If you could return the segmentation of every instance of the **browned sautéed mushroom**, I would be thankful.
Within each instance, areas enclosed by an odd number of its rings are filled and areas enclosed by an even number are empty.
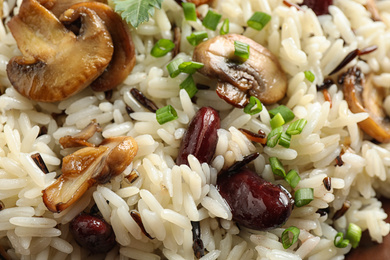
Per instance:
[[[119,136],[105,139],[98,147],[85,147],[63,158],[62,167],[62,175],[51,185],[43,191],[43,200],[47,208],[53,212],[61,212],[78,200],[91,186],[98,183],[100,184],[108,182],[111,178],[123,172],[126,168],[131,163],[137,152],[138,148],[136,141],[131,136]]]
[[[11,19],[8,25],[23,55],[11,58],[7,66],[7,73],[10,81],[17,91],[26,97],[37,101],[52,102],[62,100],[82,90],[95,80],[109,64],[113,53],[113,45],[110,34],[102,21],[94,11],[88,8],[79,8],[64,18],[68,23],[80,18],[81,22],[80,34],[76,36],[73,32],[69,31],[54,15],[35,0],[24,0],[20,8],[19,14]]]
[[[227,102],[237,107],[242,108],[249,102],[249,97],[254,96],[258,98],[265,104],[271,104],[275,103],[284,97],[287,89],[287,81],[286,76],[277,59],[269,50],[256,42],[244,36],[235,34],[230,34],[226,35],[218,36],[201,43],[194,49],[193,60],[204,64],[204,67],[199,70],[199,72],[209,77],[218,79],[217,90],[217,94]],[[250,46],[250,54],[248,59],[244,62],[239,62],[234,55],[234,41],[244,42]]]
[[[383,100],[385,97],[385,89],[374,85],[373,80],[373,74],[369,74],[366,78],[359,68],[355,66],[349,69],[346,73],[342,75],[339,81],[343,86],[344,97],[348,104],[350,109],[354,113],[367,112],[370,116],[362,122],[358,123],[360,128],[366,133],[375,139],[380,142],[386,143],[390,142],[390,123],[382,106]]]
[[[107,2],[105,1],[67,0],[40,0],[45,7],[58,17],[61,17],[62,22],[66,23],[67,20],[75,10],[86,8],[93,10],[102,20],[104,24],[107,28],[112,38],[114,49],[112,58],[109,64],[103,73],[94,81],[90,85],[94,91],[106,91],[114,88],[124,81],[132,70],[135,64],[135,49],[128,26],[114,10],[106,4],[99,2]]]

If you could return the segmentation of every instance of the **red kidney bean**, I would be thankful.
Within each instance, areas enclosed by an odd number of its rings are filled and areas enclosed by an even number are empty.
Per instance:
[[[293,204],[293,199],[289,192],[280,185],[275,185],[266,181],[254,172],[245,167],[233,172],[225,172],[219,175],[217,181],[217,187],[221,195],[230,206],[234,220],[239,224],[248,228],[258,230],[268,230],[282,226],[287,220],[292,212]]]
[[[328,7],[333,4],[333,0],[304,0],[302,4],[300,5],[305,5],[312,9],[315,13],[317,16],[325,14],[328,14]]]
[[[220,118],[218,112],[214,109],[210,107],[201,107],[195,115],[189,124],[186,132],[183,137],[176,162],[179,165],[184,164],[188,164],[187,156],[191,154],[195,156],[199,161],[201,163],[205,162],[209,164],[215,152],[218,139],[217,131],[220,127]]]
[[[85,213],[81,213],[73,219],[70,224],[70,231],[73,236],[77,242],[82,246],[88,249],[93,253],[105,253],[109,251],[116,245],[115,236],[112,228],[104,219],[97,215],[93,215]]]

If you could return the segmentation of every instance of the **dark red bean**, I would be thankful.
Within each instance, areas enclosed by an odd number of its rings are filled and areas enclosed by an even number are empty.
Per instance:
[[[254,172],[246,168],[242,168],[240,171],[233,174],[226,172],[219,175],[217,181],[217,187],[221,195],[229,205],[233,215],[233,219],[240,225],[257,230],[268,230],[282,226],[286,222],[290,215],[294,204],[292,198],[291,194],[280,185],[275,185],[266,181]]]
[[[333,4],[333,0],[304,0],[302,4],[300,5],[305,5],[312,9],[317,16],[325,14],[328,14],[328,7]]]
[[[85,213],[81,213],[73,219],[70,223],[70,231],[76,241],[83,247],[89,249],[93,253],[106,253],[112,249],[116,245],[115,236],[112,228],[104,219],[97,215],[92,215]]]
[[[217,131],[220,127],[220,118],[218,112],[214,109],[210,107],[201,107],[195,115],[189,124],[186,132],[183,137],[179,151],[179,154],[176,160],[176,164],[180,165],[183,164],[189,164],[187,159],[188,155],[192,154],[198,159],[200,163],[210,163],[215,151],[218,139]]]

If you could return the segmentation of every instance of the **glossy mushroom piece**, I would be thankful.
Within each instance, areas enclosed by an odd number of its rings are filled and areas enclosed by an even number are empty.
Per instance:
[[[61,212],[78,200],[90,187],[98,183],[100,184],[108,182],[111,178],[123,172],[126,168],[131,163],[137,152],[138,148],[136,141],[131,137],[125,136],[106,138],[98,147],[85,147],[63,158],[62,167],[62,175],[51,185],[43,191],[43,200],[47,208],[53,212]]]
[[[234,106],[241,108],[248,104],[250,95],[258,98],[265,104],[272,104],[277,102],[282,99],[285,95],[287,87],[287,78],[276,57],[266,48],[254,41],[244,36],[235,34],[226,34],[228,35],[217,36],[211,39],[201,43],[194,49],[193,60],[204,64],[204,67],[197,71],[209,77],[218,79],[217,94],[223,99]],[[235,50],[234,45],[235,40],[248,44],[250,47],[250,54],[248,59],[244,62],[240,62],[234,55]]]
[[[7,74],[11,83],[19,93],[28,98],[36,101],[53,102],[62,100],[77,93],[85,88],[97,78],[109,64],[113,53],[113,45],[110,34],[102,21],[93,10],[86,8],[81,8],[74,11],[66,20],[70,23],[80,18],[81,24],[80,34],[76,36],[73,32],[69,31],[54,15],[35,0],[24,0],[20,8],[19,14],[11,19],[8,25],[23,55],[11,58],[7,66]]]
[[[60,17],[60,15],[72,6],[72,5],[80,3],[91,2],[98,2],[105,3],[106,5],[107,1],[105,0],[38,0],[38,2],[53,13],[56,17]]]
[[[382,107],[383,100],[385,97],[385,89],[375,86],[373,82],[373,74],[369,74],[366,78],[359,68],[355,66],[351,68],[344,74],[340,77],[339,82],[342,84],[343,88],[344,97],[347,102],[350,109],[353,113],[368,112],[369,117],[363,121],[358,123],[359,127],[366,133],[378,141],[384,143],[390,142],[390,123]]]
[[[114,10],[109,5],[100,2],[106,2],[104,1],[69,0],[40,0],[41,2],[45,2],[45,7],[58,17],[61,17],[61,21],[66,24],[72,13],[79,9],[87,8],[94,11],[101,19],[109,32],[112,39],[114,50],[110,63],[101,75],[94,81],[90,85],[94,91],[106,91],[114,88],[125,80],[135,66],[135,47],[128,26]]]

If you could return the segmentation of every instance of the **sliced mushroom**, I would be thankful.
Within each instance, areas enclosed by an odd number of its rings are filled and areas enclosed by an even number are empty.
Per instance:
[[[59,142],[63,148],[69,148],[83,146],[87,146],[91,147],[96,146],[88,141],[88,139],[92,137],[96,132],[101,132],[102,130],[99,124],[94,121],[78,133],[72,136],[68,135],[60,138]]]
[[[107,1],[105,0],[38,0],[38,2],[53,13],[56,17],[60,17],[60,15],[72,6],[72,5],[80,3],[89,2],[98,2],[107,3]]]
[[[248,104],[250,96],[254,96],[260,99],[264,104],[271,104],[275,103],[284,97],[287,87],[287,79],[276,57],[267,49],[256,42],[242,35],[228,34],[229,35],[218,36],[201,43],[194,49],[193,60],[204,64],[204,67],[197,71],[209,77],[218,79],[217,94],[227,102],[237,107],[241,108]],[[240,62],[234,54],[235,50],[234,45],[235,40],[248,44],[250,47],[250,54],[248,59],[244,62]]]
[[[132,161],[137,152],[138,148],[137,144],[132,137],[124,136],[119,137],[106,138],[98,147],[85,147],[63,158],[62,169],[62,175],[51,185],[43,191],[43,200],[47,208],[53,212],[61,212],[78,200],[89,188],[95,184],[102,184],[108,182],[111,178],[116,176],[123,172]]]
[[[57,17],[61,17],[62,22],[67,23],[67,20],[71,18],[74,10],[86,8],[93,10],[100,17],[107,28],[112,38],[114,49],[111,61],[103,73],[96,80],[91,83],[91,88],[95,91],[106,91],[114,88],[124,81],[130,73],[135,65],[135,47],[128,26],[114,10],[106,4],[102,3],[105,0],[99,1],[75,0],[40,0],[41,3]]]
[[[20,8],[19,14],[11,19],[8,25],[23,55],[11,58],[7,66],[8,78],[17,91],[24,96],[36,101],[52,102],[62,100],[81,91],[97,78],[104,70],[110,62],[113,52],[113,44],[109,33],[102,21],[93,10],[86,8],[75,11],[69,21],[80,18],[81,22],[80,34],[76,36],[73,32],[67,30],[61,22],[50,12],[35,0],[24,0]]]
[[[370,116],[363,121],[358,123],[359,127],[366,133],[375,139],[380,142],[386,143],[390,142],[390,123],[382,107],[383,100],[385,97],[385,89],[375,86],[373,82],[373,74],[369,74],[366,79],[358,67],[353,67],[340,77],[340,82],[343,86],[344,97],[348,104],[350,109],[354,113],[367,112]]]

